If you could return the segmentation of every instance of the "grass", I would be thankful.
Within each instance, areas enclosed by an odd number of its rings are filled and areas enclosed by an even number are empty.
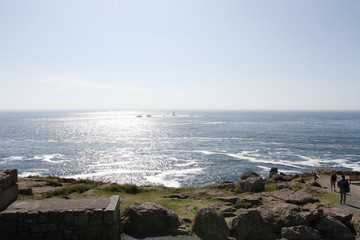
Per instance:
[[[340,195],[339,192],[335,193],[335,192],[326,192],[322,193],[317,193],[313,194],[314,196],[315,197],[320,199],[320,200],[329,204],[332,206],[336,203],[339,203],[340,199]],[[347,201],[353,200],[352,199],[353,197],[348,195],[347,197]]]
[[[41,177],[39,176],[30,176],[27,178],[30,178],[45,181],[46,183],[42,185],[45,186],[61,186],[64,184],[74,184],[72,185],[81,184],[85,184],[90,185],[94,187],[104,184],[104,182],[91,180],[87,179],[82,179],[64,178],[52,176]]]
[[[192,219],[194,219],[197,210],[206,207],[211,203],[218,202],[218,201],[208,196],[204,196],[194,197],[193,191],[203,189],[201,188],[164,188],[161,192],[155,191],[150,191],[143,188],[145,187],[138,187],[139,191],[135,193],[129,192],[124,191],[124,185],[113,184],[103,188],[95,188],[95,194],[100,197],[104,195],[108,197],[112,195],[116,194],[120,195],[121,201],[120,207],[120,211],[124,210],[128,206],[136,202],[152,202],[160,204],[177,213],[178,215]],[[182,199],[178,199],[163,197],[165,196],[169,196],[175,194],[181,194],[191,196],[190,198]]]
[[[102,189],[106,192],[115,193],[121,193],[136,194],[144,191],[144,189],[135,185],[136,184],[112,184],[108,186]]]
[[[89,185],[85,184],[74,184],[76,185],[71,185],[63,187],[59,189],[49,192],[44,195],[45,198],[49,198],[58,196],[62,196],[68,194],[76,193],[80,194],[91,189],[91,188]]]
[[[265,184],[265,192],[271,192],[276,191],[276,183],[269,183]]]

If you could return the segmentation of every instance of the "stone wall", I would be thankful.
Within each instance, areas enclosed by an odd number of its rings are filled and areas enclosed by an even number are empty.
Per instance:
[[[0,170],[0,240],[24,239],[28,239],[77,240],[120,240],[120,205],[119,196],[112,196],[111,198],[93,199],[72,199],[68,200],[62,199],[37,200],[25,199],[18,199],[17,169],[9,169],[5,170]]]
[[[18,195],[17,174],[17,169],[7,169],[5,170],[0,170],[0,211],[4,210],[4,209],[17,199]]]
[[[116,240],[120,239],[119,218],[119,206],[120,208],[119,196],[112,196],[109,203],[106,208],[90,209],[92,208],[82,209],[72,209],[74,210],[64,209],[55,211],[47,210],[41,210],[37,211],[24,209],[11,209],[0,212],[0,235],[7,239],[17,239],[23,237],[23,239],[42,239],[65,240],[90,240],[103,239]],[[76,199],[80,201],[81,199]]]

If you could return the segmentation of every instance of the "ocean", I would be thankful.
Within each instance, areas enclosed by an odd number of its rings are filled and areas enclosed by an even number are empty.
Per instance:
[[[20,176],[38,175],[43,176],[52,175],[75,178],[84,178],[121,183],[132,183],[140,185],[163,185],[173,187],[199,186],[212,184],[219,180],[235,181],[246,170],[252,170],[266,177],[271,167],[276,167],[285,174],[292,174],[311,171],[318,168],[329,167],[336,169],[343,168],[360,171],[360,111],[179,111],[173,116],[171,111],[98,111],[2,112],[0,114],[0,168],[17,168]]]

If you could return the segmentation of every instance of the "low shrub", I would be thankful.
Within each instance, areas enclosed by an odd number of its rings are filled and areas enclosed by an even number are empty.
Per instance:
[[[112,184],[110,185],[105,187],[104,190],[110,192],[124,192],[130,194],[136,194],[142,191],[142,189],[134,184]]]
[[[43,185],[46,186],[57,187],[61,187],[62,185],[62,183],[54,181],[48,181]]]

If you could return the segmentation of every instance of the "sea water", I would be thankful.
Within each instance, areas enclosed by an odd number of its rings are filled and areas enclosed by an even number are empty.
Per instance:
[[[20,176],[37,175],[43,176],[54,175],[63,177],[84,178],[122,183],[162,185],[175,187],[196,186],[211,184],[219,180],[228,180],[235,181],[246,170],[251,170],[268,177],[269,168],[275,167],[281,172],[288,174],[311,171],[317,168],[327,167],[360,170],[360,111],[337,111],[332,112],[322,111],[232,111],[189,111],[173,112],[139,111],[81,111],[79,112],[0,112],[0,168],[17,168]]]

